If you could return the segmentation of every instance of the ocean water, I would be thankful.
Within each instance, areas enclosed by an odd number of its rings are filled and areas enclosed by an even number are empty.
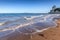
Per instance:
[[[54,20],[57,18],[60,18],[60,14],[49,14],[45,13],[47,14],[44,14],[40,13],[42,14],[34,13],[36,14],[32,13],[19,13],[21,14],[17,13],[4,13],[6,14],[3,13],[1,14],[0,15],[0,37],[3,36],[7,35],[15,31],[16,30],[20,33],[28,34],[31,33],[41,32],[39,31],[46,28],[55,27],[57,25]]]

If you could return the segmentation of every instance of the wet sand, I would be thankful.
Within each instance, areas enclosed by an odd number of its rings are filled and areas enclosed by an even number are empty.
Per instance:
[[[57,26],[58,27],[47,29],[49,30],[44,31],[40,33],[35,34],[31,40],[60,40],[60,20],[59,18],[57,22],[56,20]]]
[[[31,36],[32,35],[26,35],[22,34],[17,31],[15,31],[9,35],[8,35],[4,37],[2,37],[3,39],[0,38],[0,40],[60,40],[60,20],[59,18],[57,22],[56,20],[57,26],[58,27],[51,28],[45,31],[38,33],[35,34]]]

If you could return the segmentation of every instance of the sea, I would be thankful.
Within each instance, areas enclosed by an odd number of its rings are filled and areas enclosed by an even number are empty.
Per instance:
[[[60,14],[55,14],[41,13],[0,13],[0,37],[5,36],[15,31],[16,29],[19,33],[30,34],[28,33],[33,33],[33,34],[37,32],[41,32],[41,30],[48,28],[57,26],[56,22],[54,21],[58,18],[60,18]],[[27,30],[29,31],[26,31]]]

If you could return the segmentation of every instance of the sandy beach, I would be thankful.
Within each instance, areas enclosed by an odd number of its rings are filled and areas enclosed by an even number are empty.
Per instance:
[[[57,23],[57,27],[48,29],[49,30],[44,31],[33,36],[34,37],[30,40],[60,40],[60,19],[59,19],[55,22]]]
[[[56,21],[57,25],[56,27],[50,28],[48,30],[38,33],[35,34],[31,36],[32,35],[28,35],[20,34],[20,33],[16,31],[12,33],[9,35],[2,37],[2,39],[0,37],[0,40],[56,40],[60,40],[60,19],[59,19]]]
[[[60,0],[0,0],[0,40],[60,40]]]

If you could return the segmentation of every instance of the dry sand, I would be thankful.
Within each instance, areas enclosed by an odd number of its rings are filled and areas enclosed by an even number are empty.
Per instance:
[[[1,40],[60,40],[60,20],[59,18],[57,22],[56,20],[57,26],[58,27],[51,28],[47,30],[40,33],[39,33],[32,35],[32,39],[30,35],[28,35],[20,34],[20,33],[16,31],[11,34],[4,37],[2,38],[4,39],[0,39]]]

